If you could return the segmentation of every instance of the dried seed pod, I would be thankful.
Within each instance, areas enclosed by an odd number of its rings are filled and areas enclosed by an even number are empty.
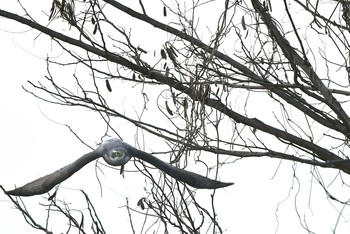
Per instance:
[[[164,69],[167,67],[167,63],[165,62],[163,66],[163,70]]]
[[[173,91],[172,93],[172,99],[175,106],[176,104],[176,95]]]
[[[136,78],[136,77],[135,73],[133,73],[132,78],[134,81]]]
[[[167,47],[166,50],[170,59],[173,63],[176,68],[177,66],[177,62],[175,57],[171,49]]]
[[[168,105],[168,103],[169,102],[165,101],[166,109],[168,113],[172,116],[173,116],[173,112],[171,110]]]
[[[242,16],[242,20],[241,21],[243,29],[246,30],[246,26],[244,16]]]
[[[98,25],[96,24],[93,31],[93,35],[95,35],[97,31]]]
[[[183,104],[184,110],[184,115],[187,120],[187,115],[188,103],[186,98],[184,98],[183,101],[182,106]]]
[[[167,11],[165,5],[163,8],[163,14],[165,18],[167,15]]]
[[[175,57],[178,57],[177,52],[176,54],[175,50],[171,44],[170,47],[170,48]]]
[[[165,53],[164,49],[161,49],[161,56],[163,59],[167,59],[166,53]]]
[[[92,15],[91,20],[92,24],[94,25],[96,22],[95,23],[95,19]]]
[[[109,92],[112,92],[112,89],[108,79],[106,79],[106,86]]]
[[[139,46],[136,48],[141,52],[147,54],[147,51],[146,51]]]

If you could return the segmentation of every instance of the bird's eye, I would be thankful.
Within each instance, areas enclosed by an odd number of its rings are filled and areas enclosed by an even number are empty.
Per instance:
[[[122,153],[118,151],[116,151],[115,154],[116,157],[121,157]]]

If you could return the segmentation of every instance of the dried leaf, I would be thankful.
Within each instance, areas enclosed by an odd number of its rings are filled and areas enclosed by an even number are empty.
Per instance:
[[[143,201],[143,198],[142,198],[137,202],[137,206],[140,206],[143,211],[145,208]]]

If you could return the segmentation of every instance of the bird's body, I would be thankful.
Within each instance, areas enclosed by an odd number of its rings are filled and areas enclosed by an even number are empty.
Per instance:
[[[101,157],[110,165],[115,166],[124,166],[133,156],[151,164],[177,180],[184,182],[195,188],[199,188],[214,189],[228,186],[234,183],[226,183],[210,179],[201,175],[178,168],[164,162],[150,154],[139,150],[124,142],[118,139],[109,139],[101,144],[97,149],[84,155],[72,163],[50,174],[37,179],[23,186],[7,192],[8,195],[23,196],[30,196],[42,194],[51,190],[53,187],[67,179],[76,172],[88,163]]]

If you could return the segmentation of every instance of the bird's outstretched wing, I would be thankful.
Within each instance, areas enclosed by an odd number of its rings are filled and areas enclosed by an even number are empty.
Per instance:
[[[204,189],[215,189],[229,186],[234,183],[228,183],[210,179],[201,175],[175,167],[159,159],[148,153],[139,150],[133,147],[132,146],[129,150],[132,156],[136,157],[151,164],[177,180],[181,181],[195,188]]]
[[[50,191],[53,187],[67,179],[87,164],[92,161],[100,157],[103,157],[107,163],[113,166],[118,165],[124,165],[131,157],[135,157],[147,162],[174,178],[185,183],[186,183],[195,188],[206,189],[215,189],[224,187],[234,184],[232,183],[226,183],[210,179],[201,175],[178,168],[175,167],[168,163],[164,162],[150,154],[139,150],[120,140],[116,139],[111,139],[104,142],[95,150],[82,156],[74,162],[48,175],[44,176],[16,189],[5,192],[9,195],[22,196],[30,196],[42,194]]]
[[[30,196],[42,194],[50,191],[53,187],[62,182],[71,176],[78,171],[87,164],[92,161],[102,156],[94,151],[84,155],[72,163],[50,174],[37,179],[23,186],[10,191],[5,192],[9,195],[20,196]]]

